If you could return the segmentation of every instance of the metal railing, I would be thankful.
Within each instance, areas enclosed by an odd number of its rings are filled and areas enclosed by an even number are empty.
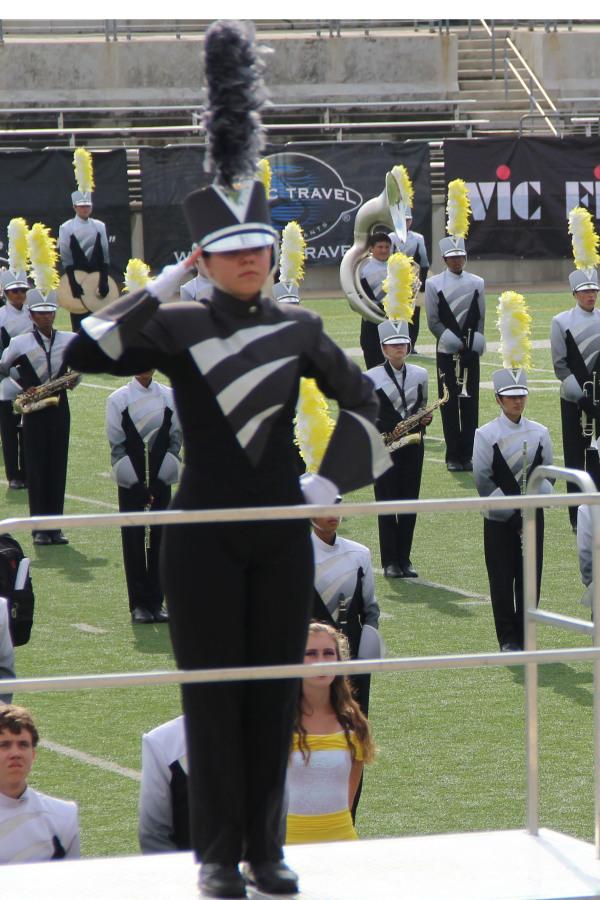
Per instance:
[[[551,466],[536,468],[531,475],[527,494],[520,496],[411,500],[344,504],[344,517],[413,513],[523,509],[523,548],[525,651],[370,660],[315,665],[314,672],[320,674],[350,674],[513,666],[524,665],[526,672],[526,696],[525,701],[527,784],[527,832],[536,836],[539,828],[539,792],[537,702],[537,667],[542,664],[582,661],[592,663],[594,672],[594,816],[596,857],[600,859],[600,576],[600,497],[590,476],[584,472]],[[592,514],[592,559],[594,579],[592,606],[594,624],[537,609],[536,544],[536,509],[577,505],[590,504]],[[237,508],[213,510],[144,512],[11,518],[0,521],[0,530],[17,533],[33,529],[104,527],[158,524],[276,521],[335,516],[339,515],[339,506],[300,506]],[[203,670],[167,671],[11,679],[0,680],[0,692],[67,691],[183,683],[212,683],[223,681],[267,680],[306,676],[306,666],[300,665],[260,666]],[[591,636],[593,647],[536,651],[536,624],[546,624],[583,632]],[[577,484],[583,493],[539,495],[533,493],[543,478],[563,479]]]

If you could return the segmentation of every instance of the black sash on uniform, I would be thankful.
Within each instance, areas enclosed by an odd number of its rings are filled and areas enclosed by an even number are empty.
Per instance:
[[[567,329],[565,333],[566,353],[567,366],[574,375],[581,389],[584,390],[584,383],[591,380],[594,372],[600,373],[600,353],[597,355],[595,364],[590,372],[587,367],[577,344],[571,332]]]
[[[47,381],[53,380],[53,375],[52,371],[51,358],[52,349],[56,336],[56,331],[52,328],[50,339],[50,347],[48,351],[42,336],[38,329],[34,327],[32,333],[35,340],[43,351],[46,358],[47,366]]]
[[[479,322],[480,314],[478,302],[479,291],[475,289],[462,331],[442,291],[437,292],[439,303],[438,309],[440,320],[446,329],[450,330],[461,341],[466,344],[466,340],[469,330],[471,331],[471,342],[472,340],[473,332],[477,330],[477,326]]]
[[[125,446],[132,463],[132,465],[139,482],[146,485],[146,471],[145,448],[144,442],[132,421],[128,410],[126,407],[122,413],[122,427],[125,434]]]
[[[105,262],[102,248],[100,232],[97,232],[90,259],[88,259],[74,234],[70,236],[70,248],[73,260],[73,265],[75,269],[87,272],[96,272],[101,270]]]
[[[158,476],[159,471],[169,446],[169,440],[172,417],[172,411],[169,407],[165,407],[163,421],[160,428],[157,433],[151,449],[149,452],[149,480],[154,481]]]
[[[188,778],[179,761],[175,761],[169,765],[171,774],[170,788],[173,818],[173,829],[169,837],[179,850],[191,850],[189,819],[188,792]]]
[[[493,447],[492,475],[492,479],[505,495],[510,496],[520,495],[522,493],[521,489],[521,485],[516,479],[506,460],[500,450],[496,442]],[[533,460],[527,471],[526,480],[528,483],[532,472],[537,467],[543,463],[543,455],[542,444],[539,443]]]

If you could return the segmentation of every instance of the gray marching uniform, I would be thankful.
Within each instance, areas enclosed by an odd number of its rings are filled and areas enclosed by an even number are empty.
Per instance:
[[[385,315],[382,304],[385,297],[385,292],[383,288],[383,282],[387,277],[387,261],[380,261],[370,256],[362,265],[359,274],[361,286],[368,297],[379,305],[382,315]],[[381,349],[377,327],[374,323],[361,316],[360,344],[367,369],[382,363],[384,359]]]
[[[20,415],[14,412],[12,402],[22,390],[17,381],[18,373],[14,369],[9,377],[0,382],[0,433],[7,481],[18,480],[25,481],[24,445],[22,429],[20,427]],[[3,352],[15,336],[32,331],[33,324],[26,304],[19,310],[8,301],[0,310],[0,344]]]
[[[379,430],[384,434],[392,431],[397,424],[427,405],[428,393],[428,371],[420,366],[406,364],[399,370],[393,368],[387,360],[384,365],[368,370],[366,374],[374,386],[380,405],[377,423]],[[419,497],[424,454],[423,441],[395,450],[391,455],[393,466],[374,483],[375,498],[379,501],[386,500],[415,499]],[[381,561],[383,567],[394,564],[404,566],[409,564],[416,519],[414,514],[379,516],[378,521]]]
[[[323,542],[313,531],[311,535],[315,562],[315,588],[335,623],[339,621],[340,601],[350,601],[354,595],[357,583],[357,571],[362,568],[362,598],[364,613],[364,622],[377,629],[380,612],[375,596],[371,554],[367,547],[357,542],[336,535],[333,545]]]
[[[142,736],[142,772],[139,805],[139,839],[141,850],[146,854],[190,849],[187,792],[187,750],[183,715],[161,725]]]
[[[181,428],[175,409],[172,388],[152,380],[146,388],[134,378],[128,383],[108,396],[106,410],[106,429],[111,451],[112,476],[119,486],[119,511],[124,512],[145,510],[154,511],[166,509],[171,498],[171,485],[179,481],[180,465],[179,455],[182,441]],[[163,599],[159,575],[159,558],[162,526],[150,526],[148,546],[144,528],[121,528],[123,556],[130,611],[140,608],[156,613],[162,607]]]
[[[9,624],[8,602],[6,598],[0,596],[0,679],[9,679],[15,677],[14,658],[14,650],[11,638]],[[12,703],[12,694],[4,694],[0,693],[0,702],[9,704]]]
[[[195,278],[183,284],[180,288],[180,299],[196,301],[209,298],[212,292],[214,285],[209,279],[199,273]]]
[[[543,425],[522,416],[518,423],[514,423],[502,412],[498,417],[477,430],[475,434],[473,461],[473,471],[478,492],[483,498],[523,494],[523,483],[537,465],[552,465],[553,451],[548,429]],[[520,512],[516,509],[484,511],[484,546],[494,618],[499,645],[514,644],[523,648],[523,585],[521,533],[522,521]],[[539,597],[543,559],[543,512],[540,508],[537,515],[537,597]],[[543,480],[540,493],[551,492],[551,484]]]
[[[62,390],[59,395],[59,405],[45,408],[23,416],[23,430],[30,515],[63,515],[67,468],[70,427],[70,414],[66,391]],[[52,338],[46,338],[35,328],[30,332],[14,337],[0,359],[0,378],[8,379],[16,368],[23,390],[44,384],[63,375],[66,371],[65,354],[70,343],[75,337],[74,333],[52,330]]]
[[[560,400],[564,461],[566,467],[583,470],[588,468],[588,453],[595,455],[595,451],[589,451],[592,437],[583,435],[581,403],[585,403],[583,386],[586,381],[593,381],[595,371],[600,373],[600,311],[586,312],[576,305],[553,318],[551,328],[551,352],[555,374],[560,381]],[[571,523],[575,528],[577,521],[577,506],[568,508]],[[599,436],[598,420],[591,416],[593,423],[593,436]],[[567,483],[568,492],[579,492],[579,488],[571,483]],[[600,379],[596,392],[600,402]],[[600,416],[600,405],[597,412]]]
[[[80,846],[77,804],[71,801],[66,801],[51,797],[27,787],[22,795],[15,799],[0,793],[0,864],[35,862],[41,862],[65,858],[76,859],[80,857]]]
[[[485,349],[484,329],[485,319],[485,284],[481,277],[465,271],[458,276],[447,269],[441,273],[427,279],[425,287],[425,300],[428,325],[437,342],[436,358],[438,374],[438,392],[442,397],[442,374],[451,396],[441,409],[442,422],[446,447],[446,462],[467,463],[471,461],[474,435],[478,423],[479,387],[479,358]],[[458,397],[461,392],[456,380],[454,354],[461,352],[461,369],[468,369],[467,384],[468,397]],[[464,343],[466,350],[460,351]]]
[[[86,257],[90,262],[96,245],[97,237],[101,238],[100,243],[105,265],[109,263],[109,247],[105,223],[91,217],[85,220],[76,215],[62,224],[59,229],[58,243],[61,260],[64,268],[73,265],[77,268],[71,245],[71,238],[74,237]]]

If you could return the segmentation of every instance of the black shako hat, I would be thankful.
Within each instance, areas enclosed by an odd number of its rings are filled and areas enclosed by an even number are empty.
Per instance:
[[[272,246],[276,243],[278,235],[272,224],[265,190],[261,181],[247,180],[230,189],[214,183],[208,187],[197,190],[188,195],[183,202],[183,210],[192,241],[206,252],[220,252]]]

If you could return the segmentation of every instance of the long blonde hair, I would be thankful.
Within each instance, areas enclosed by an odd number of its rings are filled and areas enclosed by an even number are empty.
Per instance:
[[[330,686],[330,701],[337,719],[343,730],[353,761],[356,757],[356,751],[352,738],[352,732],[356,735],[362,749],[364,763],[371,763],[375,755],[375,747],[369,722],[352,695],[351,680],[345,675],[337,675]],[[333,638],[335,642],[337,661],[350,659],[347,637],[342,632],[323,622],[314,621],[309,624],[308,637],[315,634],[326,634]],[[305,765],[309,762],[311,752],[307,739],[307,732],[302,722],[302,703],[303,693],[299,692],[294,728],[298,736],[298,748],[302,755]]]

